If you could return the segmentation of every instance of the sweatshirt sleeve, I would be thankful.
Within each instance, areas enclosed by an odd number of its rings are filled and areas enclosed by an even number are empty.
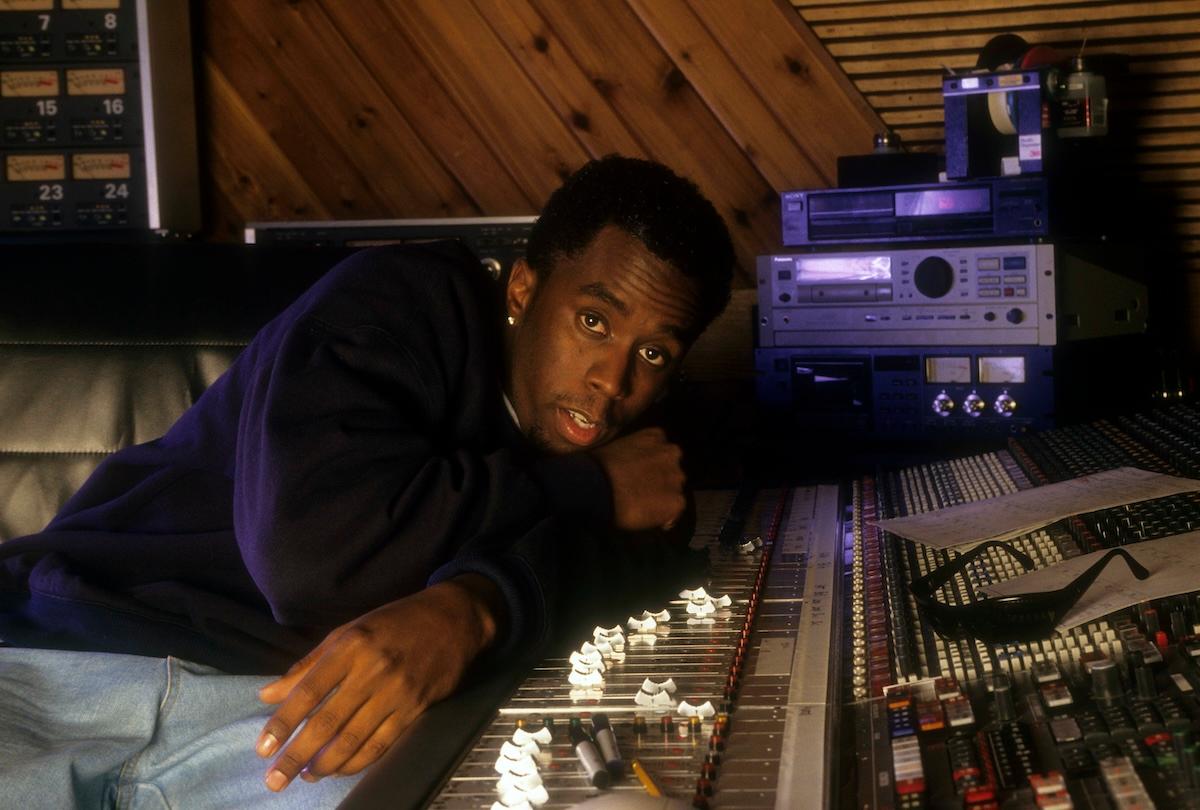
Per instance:
[[[457,318],[454,312],[422,317],[390,330],[371,323],[336,326],[310,313],[288,324],[276,341],[257,348],[239,416],[234,483],[234,523],[241,554],[277,621],[286,625],[328,628],[432,583],[466,572],[482,573],[497,583],[508,605],[512,628],[507,641],[545,631],[549,583],[556,578],[563,524],[611,520],[611,493],[600,466],[587,455],[536,459],[514,449],[479,446],[455,421],[481,410],[471,399],[483,395],[460,382],[463,362],[452,339],[436,323]]]

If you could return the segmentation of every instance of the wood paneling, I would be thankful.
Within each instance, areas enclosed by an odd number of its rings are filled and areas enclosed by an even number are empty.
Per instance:
[[[751,286],[754,256],[779,247],[778,192],[786,188],[829,185],[845,143],[867,144],[882,123],[785,0],[725,3],[719,0],[273,0],[211,0],[199,5],[205,112],[203,121],[211,238],[240,239],[245,220],[526,214],[536,211],[564,176],[590,158],[613,152],[659,159],[695,181],[713,200],[734,232],[743,286]],[[824,124],[809,131],[795,122],[810,119]]]

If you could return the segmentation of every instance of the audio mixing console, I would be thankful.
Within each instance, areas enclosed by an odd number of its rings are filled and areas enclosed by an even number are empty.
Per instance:
[[[930,807],[1161,808],[1200,807],[1196,738],[1200,725],[1200,666],[1200,602],[1194,594],[1146,603],[1092,623],[1030,643],[988,645],[969,638],[945,639],[922,622],[908,584],[960,552],[935,550],[876,530],[872,519],[911,514],[1123,466],[1196,477],[1200,460],[1200,411],[1185,405],[1155,412],[1055,430],[1011,441],[1005,451],[878,474],[853,483],[846,647],[852,665],[843,692],[851,732],[840,744],[853,752],[854,796],[843,805],[888,808]],[[1041,567],[1087,552],[1200,529],[1200,497],[1186,494],[1080,515],[1012,541]],[[940,594],[951,605],[975,602],[977,587],[1022,573],[1006,556],[993,551]]]
[[[1200,807],[1200,595],[1191,594],[1145,603],[1080,627],[1022,643],[987,644],[971,638],[943,638],[922,620],[909,583],[961,553],[923,546],[876,529],[872,521],[982,499],[1121,466],[1200,477],[1200,409],[1182,406],[1014,439],[1005,450],[878,473],[838,486],[702,493],[694,547],[707,548],[712,566],[707,582],[685,584],[670,604],[631,606],[629,616],[608,616],[580,646],[542,662],[499,709],[432,800],[434,809],[566,807],[603,792],[630,797],[644,790],[629,768],[635,758],[665,792],[699,807],[724,808],[1183,808]],[[1041,568],[1086,552],[1200,529],[1200,495],[1192,493],[1076,516],[1011,541]],[[954,606],[975,602],[979,586],[1021,573],[1005,555],[988,553],[940,591],[938,598]]]
[[[444,810],[544,803],[546,807],[567,807],[599,792],[594,781],[628,797],[644,793],[628,765],[635,758],[665,793],[716,807],[800,807],[831,794],[829,754],[834,750],[824,742],[838,705],[829,673],[836,670],[835,629],[840,545],[838,488],[827,486],[778,491],[700,493],[694,547],[708,549],[712,571],[707,582],[686,584],[679,598],[665,605],[640,606],[631,616],[613,616],[579,647],[601,646],[621,628],[624,641],[605,661],[600,684],[582,685],[579,650],[567,650],[537,667],[499,711],[430,806]],[[615,735],[621,763],[609,757],[610,773],[597,780],[581,763],[572,740],[573,720],[590,732],[597,713],[604,715]],[[717,608],[708,614],[694,594],[702,586]],[[530,734],[543,734],[526,761],[520,753]],[[644,621],[643,612],[659,615],[652,628]]]

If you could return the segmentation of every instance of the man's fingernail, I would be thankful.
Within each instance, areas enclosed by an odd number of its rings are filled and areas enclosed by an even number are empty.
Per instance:
[[[314,783],[319,781],[320,777],[313,774],[306,768],[301,771],[300,775],[303,780],[310,783]]]
[[[276,792],[280,791],[286,787],[288,783],[287,777],[280,770],[271,770],[267,775],[265,782],[267,787],[271,790]]]
[[[260,757],[265,757],[270,756],[276,749],[278,745],[278,741],[276,737],[268,732],[264,732],[260,737],[256,745],[256,751]]]

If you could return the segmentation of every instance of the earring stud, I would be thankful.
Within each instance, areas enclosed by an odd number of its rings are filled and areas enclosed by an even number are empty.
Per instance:
[[[509,326],[515,326],[516,322],[516,318],[512,315],[507,315],[507,322]]]

